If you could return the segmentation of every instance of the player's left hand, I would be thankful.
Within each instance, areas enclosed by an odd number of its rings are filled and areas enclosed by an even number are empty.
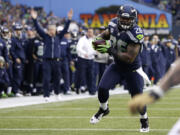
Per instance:
[[[73,15],[73,9],[70,9],[69,13],[68,11],[68,19],[71,20]]]
[[[129,101],[128,106],[130,110],[131,113],[134,114],[139,113],[137,112],[142,112],[143,108],[147,105],[153,103],[155,100],[155,98],[149,94],[145,93],[144,94],[140,94],[134,97]]]
[[[98,52],[103,53],[107,53],[109,48],[111,47],[109,40],[108,42],[107,40],[105,45],[98,45],[96,49]]]
[[[31,13],[30,11],[31,15],[31,16],[33,19],[37,19],[38,14],[37,13],[34,9],[31,9]]]

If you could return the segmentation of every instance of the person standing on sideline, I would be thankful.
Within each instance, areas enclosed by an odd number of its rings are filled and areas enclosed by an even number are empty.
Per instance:
[[[22,36],[23,35],[22,32],[23,28],[21,24],[16,23],[14,26],[14,30],[15,32],[13,37],[12,38],[12,46],[10,50],[11,55],[13,60],[13,82],[12,84],[13,88],[12,90],[15,95],[15,96],[20,97],[24,96],[20,93],[21,86],[23,79],[24,64],[26,63],[26,59],[25,50],[24,42],[23,42],[24,40]]]
[[[160,44],[158,35],[153,35],[151,45],[151,55],[152,65],[152,69],[153,73],[152,74],[154,77],[154,84],[155,84],[161,79],[164,74],[166,66],[166,60],[164,56],[164,46]]]
[[[70,37],[70,33],[68,31],[64,36],[64,37],[60,42],[61,51],[62,63],[60,67],[62,75],[62,79],[64,80],[62,86],[61,84],[62,91],[64,95],[70,95],[70,91],[69,93],[70,87],[70,77],[69,68],[70,64],[69,63],[71,58],[69,57],[71,57],[70,54],[71,56],[70,51],[70,45],[69,41],[68,41]]]
[[[9,81],[9,85],[7,89],[7,96],[10,97],[14,96],[13,92],[12,94],[12,90],[13,74],[13,66],[12,66],[13,64],[12,57],[10,53],[11,43],[12,45],[11,34],[12,34],[7,27],[1,27],[1,38],[5,43],[7,49],[7,53],[9,61],[8,63],[6,62],[7,73],[8,73]],[[5,59],[5,61],[8,61],[6,59]]]
[[[86,35],[80,38],[76,47],[78,57],[77,72],[77,80],[76,84],[77,94],[79,94],[81,85],[82,86],[85,86],[87,83],[87,88],[89,92],[90,95],[95,95],[95,84],[93,84],[93,77],[94,61],[94,57],[96,53],[92,46],[92,41],[94,36],[94,32],[92,28],[88,28],[87,33]]]
[[[50,84],[51,78],[53,81],[53,87],[58,100],[61,98],[59,94],[60,82],[60,67],[59,69],[61,62],[61,56],[60,43],[59,45],[60,40],[64,37],[64,35],[67,31],[69,27],[73,14],[73,10],[71,9],[68,13],[68,20],[65,25],[64,29],[61,32],[57,34],[56,31],[56,25],[54,24],[49,24],[46,32],[42,29],[38,23],[37,18],[38,15],[36,11],[32,10],[31,11],[31,15],[36,29],[39,35],[43,38],[44,46],[43,65],[43,85],[45,101],[49,102],[50,90]]]
[[[70,69],[69,67],[70,73],[70,82],[71,90],[74,91],[75,91],[75,86],[76,78],[78,77],[76,77],[77,59],[78,61],[76,48],[78,41],[78,33],[72,32],[71,31],[71,35],[70,50],[71,57],[70,64]]]
[[[96,53],[94,61],[95,61],[94,64],[94,77],[93,82],[94,80],[96,85],[96,89],[97,91],[97,87],[105,70],[108,64],[109,56],[109,54],[107,53],[103,53],[105,54],[99,53],[97,50]],[[104,26],[102,26],[99,28],[100,32],[99,34],[103,33],[106,29]]]
[[[143,70],[148,76],[150,79],[150,73],[152,69],[152,65],[151,54],[151,45],[149,40],[149,36],[147,32],[146,34],[145,32],[144,37],[143,49],[142,52],[140,54],[142,65]]]
[[[44,48],[44,44],[40,37],[36,36],[36,39],[34,40],[33,53],[34,69],[34,73],[33,77],[34,75],[33,84],[34,88],[33,89],[33,95],[36,94],[34,95],[38,94],[37,95],[41,93],[41,91],[37,84],[42,82],[42,78],[43,74],[42,72],[43,66],[43,60]]]

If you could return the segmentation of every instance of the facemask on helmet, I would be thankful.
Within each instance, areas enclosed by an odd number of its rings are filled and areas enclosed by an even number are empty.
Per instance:
[[[120,6],[120,7],[117,14],[118,20],[118,28],[120,29],[127,30],[132,28],[136,22],[137,16],[137,10],[134,8],[130,6]]]

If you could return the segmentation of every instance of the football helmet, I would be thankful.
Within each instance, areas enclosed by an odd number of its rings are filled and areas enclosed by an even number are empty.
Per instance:
[[[8,35],[10,31],[9,30],[7,27],[2,26],[1,29],[1,34],[2,38],[7,39],[8,39]]]
[[[137,16],[137,10],[131,6],[126,5],[124,6],[120,6],[120,7],[117,13],[118,21],[118,28],[120,29],[127,30],[132,28],[136,22]]]
[[[19,23],[13,23],[13,29],[16,30],[22,30],[23,28],[23,26]]]

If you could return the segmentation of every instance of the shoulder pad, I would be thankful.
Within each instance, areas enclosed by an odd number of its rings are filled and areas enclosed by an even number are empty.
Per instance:
[[[117,18],[113,18],[109,23],[108,26],[108,30],[109,28],[110,33],[113,33],[115,30],[117,26]]]
[[[117,17],[115,18],[113,18],[109,23],[108,27],[116,27],[117,25]]]
[[[142,29],[141,27],[140,29],[140,27],[136,25],[137,26],[135,26],[130,30],[129,30],[126,32],[130,39],[131,40],[135,43],[138,43],[142,44],[144,40],[144,33]]]

